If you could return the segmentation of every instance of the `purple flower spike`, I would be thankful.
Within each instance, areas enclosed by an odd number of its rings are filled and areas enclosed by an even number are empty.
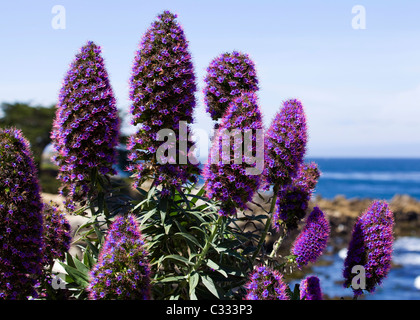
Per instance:
[[[300,288],[300,299],[303,300],[323,300],[322,290],[321,290],[319,277],[315,276],[309,276],[307,277],[301,281]]]
[[[118,144],[119,132],[119,118],[115,99],[101,53],[100,47],[89,41],[80,51],[72,62],[65,78],[60,92],[58,105],[51,135],[54,147],[58,153],[53,160],[59,167],[59,173],[58,178],[63,182],[59,192],[66,198],[66,204],[69,209],[74,209],[76,203],[85,204],[87,199],[87,193],[96,191],[90,186],[94,181],[90,181],[93,168],[101,174],[117,174],[113,168],[117,158],[117,152],[115,148]]]
[[[45,264],[52,266],[54,259],[63,260],[66,252],[70,249],[71,237],[70,231],[72,230],[69,222],[61,211],[56,203],[51,201],[48,203],[44,203],[43,215],[44,221],[44,240],[45,244],[44,253]]]
[[[97,300],[101,299],[112,300],[148,300],[150,297],[150,267],[147,259],[148,254],[145,248],[145,243],[140,231],[138,223],[133,215],[125,216],[118,216],[111,225],[103,245],[101,249],[97,264],[93,268],[91,272],[91,278],[88,289],[90,299]]]
[[[192,155],[192,142],[187,139],[191,131],[190,125],[193,121],[193,113],[196,102],[195,95],[196,89],[195,76],[191,56],[188,49],[188,44],[183,29],[176,20],[177,16],[166,11],[159,15],[144,35],[134,61],[130,83],[130,98],[132,102],[131,110],[133,117],[133,125],[140,125],[139,130],[130,138],[127,148],[130,152],[129,158],[132,163],[130,169],[134,176],[134,187],[136,188],[148,180],[154,180],[155,185],[162,185],[162,194],[169,194],[173,188],[178,188],[189,181],[196,182],[196,177],[200,172],[197,159]],[[159,157],[159,149],[163,143],[166,133],[161,136],[157,135],[162,129],[173,130],[173,144],[168,144],[167,153],[175,153],[173,157],[168,155],[166,160]]]
[[[385,201],[374,201],[371,205],[362,215],[358,217],[354,226],[351,240],[349,244],[347,256],[344,262],[343,278],[345,279],[344,286],[348,287],[352,285],[352,280],[355,275],[352,271],[353,266],[359,265],[365,267],[366,283],[366,290],[369,292],[374,292],[376,286],[381,284],[388,274],[391,267],[392,256],[394,216],[388,205]],[[364,290],[355,288],[353,290],[355,295],[361,295]]]
[[[245,286],[247,292],[245,300],[291,300],[287,293],[287,285],[283,282],[283,277],[277,270],[272,270],[268,267],[261,265],[255,267],[249,278],[249,280]]]
[[[254,169],[258,172],[258,153],[257,148],[263,148],[263,134],[258,135],[258,131],[263,129],[261,113],[258,106],[257,97],[255,93],[244,93],[234,100],[223,118],[214,138],[208,161],[203,171],[203,175],[205,180],[205,189],[209,198],[213,198],[222,202],[219,214],[224,216],[236,214],[236,207],[245,210],[247,207],[247,202],[251,200],[253,195],[260,185],[260,177],[258,173],[252,174],[247,173],[247,169]],[[253,155],[257,154],[256,161],[250,161],[250,159],[246,154],[245,150],[248,150]],[[251,140],[246,137],[246,132],[252,132]],[[263,152],[260,160],[262,173]],[[239,153],[235,152],[236,147]],[[238,137],[243,140],[237,140]]]
[[[320,171],[315,163],[305,164],[305,163],[300,166],[297,174],[295,178],[293,178],[292,183],[281,188],[279,191],[276,204],[276,210],[273,216],[273,227],[279,230],[281,223],[284,222],[287,228],[290,230],[296,229],[299,221],[305,217],[309,200],[320,176]]]
[[[315,207],[306,220],[306,223],[298,237],[296,239],[291,250],[292,254],[297,256],[296,261],[298,268],[302,269],[302,266],[306,265],[310,262],[314,263],[321,255],[326,248],[330,233],[330,226],[322,211],[317,207]]]
[[[0,299],[26,299],[30,296],[38,297],[34,288],[37,278],[41,277],[43,264],[42,254],[44,245],[43,240],[43,230],[42,205],[36,167],[35,167],[29,143],[23,136],[20,130],[0,128],[0,179],[1,183],[0,194]]]
[[[300,165],[303,163],[304,155],[306,150],[307,134],[306,118],[302,104],[299,100],[289,100],[284,102],[283,107],[275,116],[269,128],[266,133],[265,140],[266,153],[265,158],[266,162],[265,167],[265,176],[267,187],[272,184],[280,187],[289,184],[297,173]]]
[[[207,69],[207,74],[205,78],[204,96],[204,100],[206,105],[206,110],[211,116],[213,120],[217,120],[223,117],[231,102],[243,92],[256,92],[258,89],[258,81],[254,63],[248,55],[234,50],[232,53],[224,53],[217,57],[212,61]]]

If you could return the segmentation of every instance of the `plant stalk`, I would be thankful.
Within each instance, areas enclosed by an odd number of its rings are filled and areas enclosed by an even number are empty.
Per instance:
[[[197,271],[204,259],[217,233],[217,231],[220,225],[223,220],[223,216],[219,216],[218,219],[213,227],[213,229],[208,240],[205,245],[196,263],[193,268],[193,271]]]
[[[271,203],[270,209],[268,213],[267,221],[266,222],[265,227],[261,235],[257,248],[252,256],[252,261],[255,261],[256,258],[260,252],[271,225],[272,221],[272,215],[274,211],[278,193],[279,186],[274,186],[273,191],[273,197]]]

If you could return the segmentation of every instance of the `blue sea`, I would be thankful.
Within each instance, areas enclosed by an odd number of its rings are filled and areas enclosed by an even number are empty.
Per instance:
[[[406,194],[420,200],[420,159],[365,159],[325,158],[311,158],[306,161],[313,161],[317,163],[322,173],[316,188],[316,194],[329,199],[333,198],[340,193],[348,198],[370,198],[387,200],[391,200],[395,194]]]
[[[406,194],[420,200],[420,159],[338,159],[314,158],[306,160],[316,162],[322,173],[317,186],[315,194],[320,195],[325,198],[331,199],[340,194],[348,198],[366,198],[390,200],[397,194]],[[414,237],[400,237],[395,240],[394,244],[393,261],[394,265],[391,269],[388,276],[374,294],[367,294],[363,297],[369,300],[375,299],[386,300],[420,300],[420,238]],[[346,248],[337,253],[324,254],[321,259],[323,263],[317,263],[311,271],[320,278],[322,291],[330,297],[343,297],[347,299],[352,298],[352,290],[341,287],[342,271],[344,259],[346,255]]]

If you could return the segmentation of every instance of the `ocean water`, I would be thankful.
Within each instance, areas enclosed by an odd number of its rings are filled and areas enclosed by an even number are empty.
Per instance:
[[[322,173],[316,188],[315,195],[320,195],[325,198],[331,199],[340,194],[350,198],[370,198],[387,200],[391,200],[395,194],[407,194],[419,200],[420,200],[420,159],[367,159],[311,158],[306,161],[313,161],[317,163]]]

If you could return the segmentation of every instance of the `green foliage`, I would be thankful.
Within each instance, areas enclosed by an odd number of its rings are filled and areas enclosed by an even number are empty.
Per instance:
[[[232,298],[235,294],[234,289],[243,284],[246,270],[252,267],[251,261],[244,255],[249,239],[235,224],[235,218],[222,217],[218,215],[218,208],[217,204],[203,197],[204,190],[191,187],[181,191],[176,191],[171,198],[161,197],[159,191],[152,188],[146,195],[145,199],[137,203],[134,212],[138,215],[142,228],[142,232],[149,242],[150,261],[154,276],[152,283],[153,295],[155,299],[175,299]]]
[[[123,200],[118,186],[114,185],[100,198],[91,199],[90,205],[79,209],[76,214],[86,213],[91,209],[90,218],[76,230],[74,241],[81,250],[83,258],[67,255],[65,262],[60,262],[66,271],[65,281],[74,298],[87,299],[86,290],[89,279],[89,271],[96,262],[107,230],[115,215],[129,212],[136,215],[143,235],[146,241],[149,260],[152,271],[152,278],[151,282],[153,299],[241,299],[244,293],[242,288],[253,265],[252,255],[257,248],[258,236],[251,232],[245,232],[239,222],[258,222],[262,216],[223,217],[218,215],[219,203],[208,199],[204,195],[204,189],[192,186],[179,190],[174,190],[171,196],[162,197],[159,189],[155,187],[148,190],[138,188],[139,195],[138,199],[125,195]],[[98,184],[104,184],[103,180],[98,178]]]
[[[24,136],[29,140],[33,154],[35,162],[39,168],[41,161],[42,153],[44,149],[51,141],[50,136],[55,109],[55,106],[44,107],[39,105],[35,106],[25,103],[15,102],[17,103],[2,103],[0,106],[0,127],[15,127],[23,132]]]

